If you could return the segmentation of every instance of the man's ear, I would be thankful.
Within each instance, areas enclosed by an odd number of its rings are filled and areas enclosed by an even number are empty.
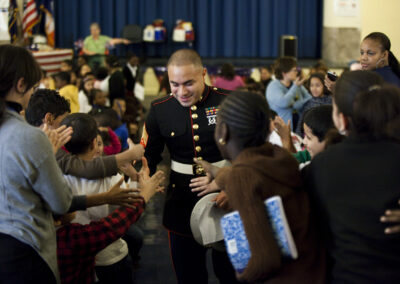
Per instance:
[[[20,78],[17,82],[16,87],[16,91],[21,94],[24,94],[26,91],[26,86],[24,78]]]
[[[205,79],[205,77],[207,73],[207,69],[205,68],[203,68],[202,75],[204,81]]]
[[[46,113],[44,118],[43,118],[42,122],[50,126],[51,126],[54,120],[53,115],[50,113]]]

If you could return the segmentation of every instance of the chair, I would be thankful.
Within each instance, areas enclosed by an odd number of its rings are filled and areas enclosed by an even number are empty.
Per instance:
[[[144,56],[145,52],[145,47],[143,43],[143,32],[142,27],[138,25],[131,24],[123,27],[121,35],[121,37],[130,40],[132,45],[136,45],[135,44],[139,46],[141,56]],[[127,46],[122,49],[127,53],[127,52],[129,48],[128,46]],[[130,47],[132,50],[132,46]]]
[[[143,39],[142,32],[143,32],[141,26],[137,25],[131,25],[133,24],[129,25],[124,26],[124,27],[122,31],[122,38],[128,39],[129,40],[134,44],[142,43]]]

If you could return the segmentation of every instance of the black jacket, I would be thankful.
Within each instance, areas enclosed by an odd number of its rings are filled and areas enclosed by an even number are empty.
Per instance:
[[[147,118],[145,124],[145,133],[147,133],[147,138],[143,137],[146,147],[145,156],[148,161],[151,172],[154,173],[157,165],[162,159],[161,155],[166,144],[172,159],[178,162],[188,164],[193,164],[193,157],[200,157],[211,163],[223,160],[220,154],[214,139],[215,120],[218,107],[229,91],[214,88],[206,85],[200,102],[191,107],[184,107],[176,100],[174,96],[169,95],[157,100],[153,101]],[[164,212],[164,225],[169,229],[181,233],[191,235],[189,220],[191,212],[195,204],[198,200],[197,194],[192,192],[188,186],[193,175],[185,175],[171,171],[170,184],[167,190],[166,202]]]
[[[384,213],[386,209],[399,208],[398,201],[400,197],[400,177],[399,172],[400,150],[400,144],[389,141],[376,141],[368,139],[348,138],[343,142],[331,147],[316,156],[308,167],[303,170],[306,191],[309,191],[312,203],[316,208],[320,226],[324,234],[330,262],[330,283],[400,283],[400,234],[384,235],[384,228],[390,225],[379,222],[380,218]]]

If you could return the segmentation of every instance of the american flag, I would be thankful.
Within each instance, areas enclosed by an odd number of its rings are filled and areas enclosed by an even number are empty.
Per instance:
[[[55,45],[55,30],[54,15],[53,10],[54,12],[54,1],[52,0],[43,0],[41,7],[40,5],[41,10],[45,13],[45,32],[47,36],[48,45],[52,46],[53,48]]]
[[[24,7],[22,24],[23,30],[24,38],[26,38],[31,35],[32,35],[32,30],[35,25],[39,22],[39,16],[37,11],[36,6],[35,0],[26,0]]]
[[[18,8],[16,2],[16,0],[10,0],[9,13],[9,32],[11,39],[11,43],[15,43],[17,39],[18,35],[17,19],[18,17]]]

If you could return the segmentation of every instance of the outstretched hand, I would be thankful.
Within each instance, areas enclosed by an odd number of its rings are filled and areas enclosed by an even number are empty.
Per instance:
[[[157,171],[152,177],[144,181],[143,182],[143,187],[141,188],[140,192],[146,203],[155,193],[159,192],[163,192],[164,188],[164,187],[160,185],[161,183],[164,179],[164,173],[161,171]]]
[[[142,157],[142,166],[138,174],[138,180],[140,188],[142,188],[146,182],[150,179],[150,168],[149,170],[147,159],[144,157]]]
[[[71,139],[73,131],[72,127],[68,127],[68,128],[64,125],[54,130],[49,128],[47,124],[44,124],[44,125],[41,129],[47,136],[52,146],[52,147],[54,154]]]
[[[282,147],[293,153],[297,152],[293,144],[291,134],[291,120],[288,120],[288,121],[287,125],[282,118],[278,116],[276,116],[273,122],[273,124],[277,133],[280,137],[282,141]]]
[[[273,122],[275,129],[278,135],[281,137],[282,141],[285,140],[290,139],[291,137],[291,120],[288,120],[288,121],[287,125],[282,118],[278,116],[276,116]]]
[[[132,140],[129,137],[127,140],[129,146],[129,150],[127,150],[131,152],[132,161],[133,160],[140,160],[144,155],[144,151],[145,151],[142,145],[140,144],[134,144]]]
[[[106,193],[106,199],[108,204],[123,206],[132,208],[136,207],[132,205],[137,202],[142,202],[142,198],[138,196],[139,190],[137,189],[127,189],[121,188],[122,183],[124,182],[124,178],[121,178],[119,182],[117,183],[111,188]]]

